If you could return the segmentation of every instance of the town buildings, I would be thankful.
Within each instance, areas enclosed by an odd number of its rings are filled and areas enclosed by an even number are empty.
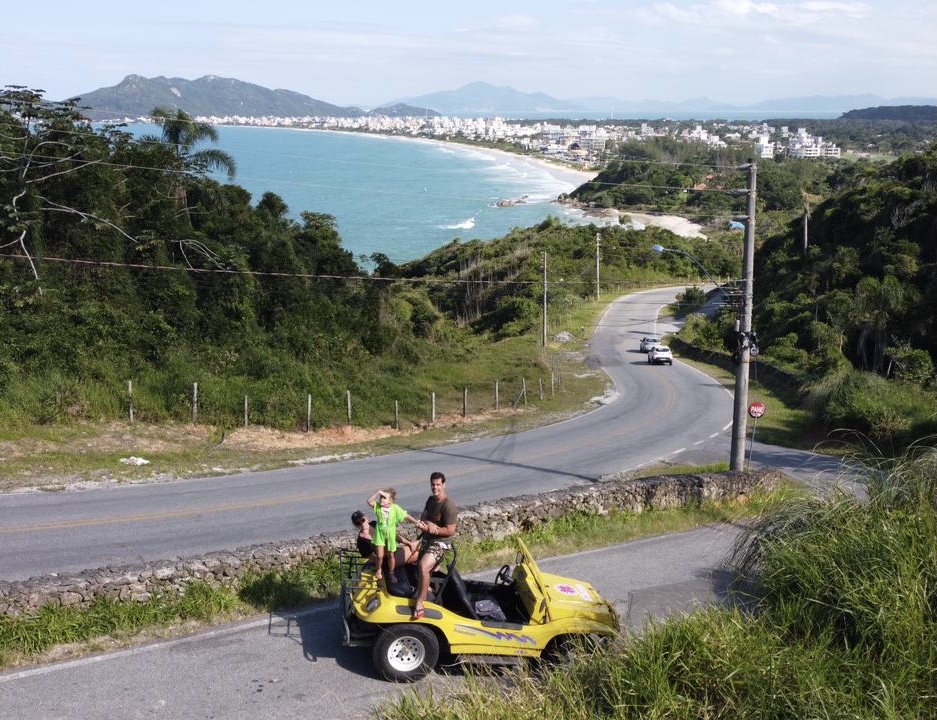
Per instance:
[[[748,143],[758,158],[771,158],[782,155],[798,158],[824,159],[840,157],[840,148],[818,136],[812,136],[802,127],[792,134],[787,127],[775,128],[765,123],[714,121],[707,123],[674,120],[592,123],[525,120],[508,120],[497,116],[468,118],[445,116],[403,117],[372,114],[358,117],[200,117],[196,119],[214,124],[352,131],[469,142],[516,145],[521,150],[538,152],[544,155],[573,163],[593,165],[601,164],[618,143],[671,137],[678,141],[703,143],[715,148]]]

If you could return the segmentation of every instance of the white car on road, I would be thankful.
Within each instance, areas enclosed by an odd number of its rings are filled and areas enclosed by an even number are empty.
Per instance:
[[[647,336],[642,338],[639,342],[639,348],[640,352],[648,352],[652,348],[661,344],[661,340],[659,337],[651,336]]]
[[[673,360],[672,352],[668,346],[657,346],[652,348],[648,351],[647,358],[649,364],[661,364],[665,363],[672,366]]]

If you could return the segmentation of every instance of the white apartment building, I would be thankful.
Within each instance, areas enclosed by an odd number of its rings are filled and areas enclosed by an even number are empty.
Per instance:
[[[799,128],[796,134],[790,135],[788,139],[787,152],[789,156],[797,158],[839,158],[841,154],[841,149],[833,143],[824,142],[822,137],[809,135],[804,128]]]
[[[773,158],[775,154],[775,143],[771,141],[769,135],[759,135],[756,140],[754,147],[755,155],[760,158]]]

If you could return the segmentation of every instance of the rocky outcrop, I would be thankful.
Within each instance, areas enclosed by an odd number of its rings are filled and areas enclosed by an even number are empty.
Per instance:
[[[33,614],[46,605],[85,607],[103,596],[122,602],[145,602],[157,595],[180,594],[194,581],[237,588],[245,576],[283,570],[327,557],[340,549],[353,547],[353,537],[350,531],[340,533],[322,534],[307,538],[257,545],[185,558],[87,570],[76,574],[36,576],[24,581],[0,582],[0,614],[13,617]],[[460,508],[458,537],[475,540],[487,538],[502,539],[571,512],[605,515],[614,510],[638,513],[652,509],[669,509],[711,501],[744,502],[755,489],[771,490],[777,486],[781,474],[774,472],[676,475],[637,479],[615,476],[604,477],[598,481],[538,495],[512,497]]]

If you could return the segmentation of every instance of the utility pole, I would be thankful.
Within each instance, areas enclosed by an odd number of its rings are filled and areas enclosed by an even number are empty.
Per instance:
[[[543,269],[542,270],[543,275],[542,279],[543,287],[542,310],[542,348],[544,353],[546,353],[547,341],[547,255],[546,251],[543,251],[542,256]]]
[[[743,257],[744,285],[743,313],[737,333],[738,343],[738,362],[736,376],[733,416],[733,427],[730,457],[730,471],[745,471],[745,447],[750,366],[753,340],[752,329],[754,254],[755,213],[756,205],[756,162],[750,159],[748,163],[739,169],[748,169],[746,230]]]
[[[803,252],[805,256],[807,254],[808,246],[809,222],[811,217],[809,205],[809,199],[806,191],[802,191],[804,211],[803,226]]]
[[[595,239],[596,243],[595,256],[595,299],[598,303],[600,299],[600,243],[601,237],[599,233],[597,233]]]

